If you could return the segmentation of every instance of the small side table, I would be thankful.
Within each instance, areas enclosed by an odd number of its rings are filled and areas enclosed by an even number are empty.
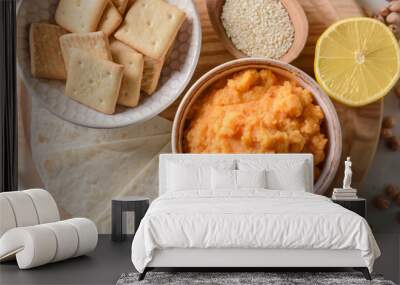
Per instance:
[[[366,218],[367,214],[366,207],[366,199],[362,198],[358,198],[356,199],[332,199],[333,202],[340,205],[345,208],[356,213],[361,216],[361,217]]]
[[[111,237],[113,241],[122,241],[126,239],[126,235],[123,231],[123,229],[126,225],[126,215],[124,215],[124,212],[129,212],[133,211],[135,215],[135,232],[136,232],[142,219],[144,216],[149,206],[149,198],[144,197],[132,196],[117,198],[112,199],[112,233]]]

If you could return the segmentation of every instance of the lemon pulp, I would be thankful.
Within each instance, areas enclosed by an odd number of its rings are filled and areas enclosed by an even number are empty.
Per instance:
[[[378,100],[388,93],[400,77],[400,51],[398,42],[388,27],[376,20],[368,18],[350,18],[338,22],[329,27],[321,36],[318,41],[316,47],[314,68],[316,79],[325,91],[333,98],[340,102],[350,106],[362,106]]]

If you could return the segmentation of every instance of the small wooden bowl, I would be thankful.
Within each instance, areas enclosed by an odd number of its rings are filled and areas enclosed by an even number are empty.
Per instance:
[[[287,11],[294,27],[295,31],[294,41],[292,45],[285,55],[284,55],[278,60],[289,63],[299,56],[305,45],[307,40],[309,27],[307,17],[302,7],[297,0],[280,0]],[[248,55],[235,47],[235,46],[227,35],[221,19],[221,14],[225,0],[206,0],[208,13],[211,22],[215,30],[226,49],[236,58],[250,57]]]
[[[325,117],[323,128],[328,138],[328,144],[325,151],[326,156],[320,176],[314,186],[314,193],[323,194],[327,191],[335,176],[340,162],[342,147],[342,133],[337,113],[334,106],[329,98],[312,78],[299,69],[289,64],[275,60],[256,58],[243,58],[228,62],[216,67],[205,74],[190,88],[183,98],[179,106],[173,123],[172,136],[172,151],[175,153],[183,153],[183,141],[186,119],[192,107],[196,101],[208,87],[218,80],[241,70],[251,68],[259,68],[269,69],[278,74],[284,77],[296,80],[300,86],[309,90],[313,95],[315,100],[322,109],[324,113]]]

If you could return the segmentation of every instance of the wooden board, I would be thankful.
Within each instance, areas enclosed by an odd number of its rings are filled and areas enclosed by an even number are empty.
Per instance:
[[[383,100],[377,102],[361,108],[349,108],[339,104],[335,104],[342,126],[343,136],[343,144],[342,161],[347,156],[351,156],[353,161],[353,187],[359,188],[366,173],[374,157],[379,137],[381,123],[383,111]],[[298,59],[292,63],[313,76],[313,65],[315,44],[321,33],[331,24],[340,19],[351,17],[362,16],[362,11],[355,0],[298,0],[303,7],[308,18],[309,24],[309,34],[306,46]],[[228,61],[234,59],[226,50],[215,33],[208,17],[205,0],[195,0],[201,20],[202,28],[202,47],[198,66],[193,76],[192,83],[209,70],[218,65]],[[180,100],[177,100],[173,105],[160,115],[172,121]],[[339,186],[343,177],[343,164],[342,164],[332,186]],[[326,194],[330,194],[330,188]]]

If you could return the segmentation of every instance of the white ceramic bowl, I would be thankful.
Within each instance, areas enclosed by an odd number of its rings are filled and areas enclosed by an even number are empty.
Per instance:
[[[29,24],[36,22],[54,22],[53,18],[58,0],[25,0],[20,3],[17,13],[17,58],[18,68],[29,94],[36,97],[48,110],[63,119],[82,126],[97,128],[111,128],[120,127],[148,120],[157,115],[173,103],[184,90],[190,80],[197,65],[201,46],[201,24],[194,3],[190,0],[168,0],[168,2],[175,5],[185,11],[186,19],[178,34],[170,55],[163,68],[157,91],[151,96],[143,95],[138,106],[134,108],[126,108],[118,106],[115,114],[111,115],[102,114],[75,101],[64,95],[65,81],[39,79],[32,76],[30,70],[29,41]]]

